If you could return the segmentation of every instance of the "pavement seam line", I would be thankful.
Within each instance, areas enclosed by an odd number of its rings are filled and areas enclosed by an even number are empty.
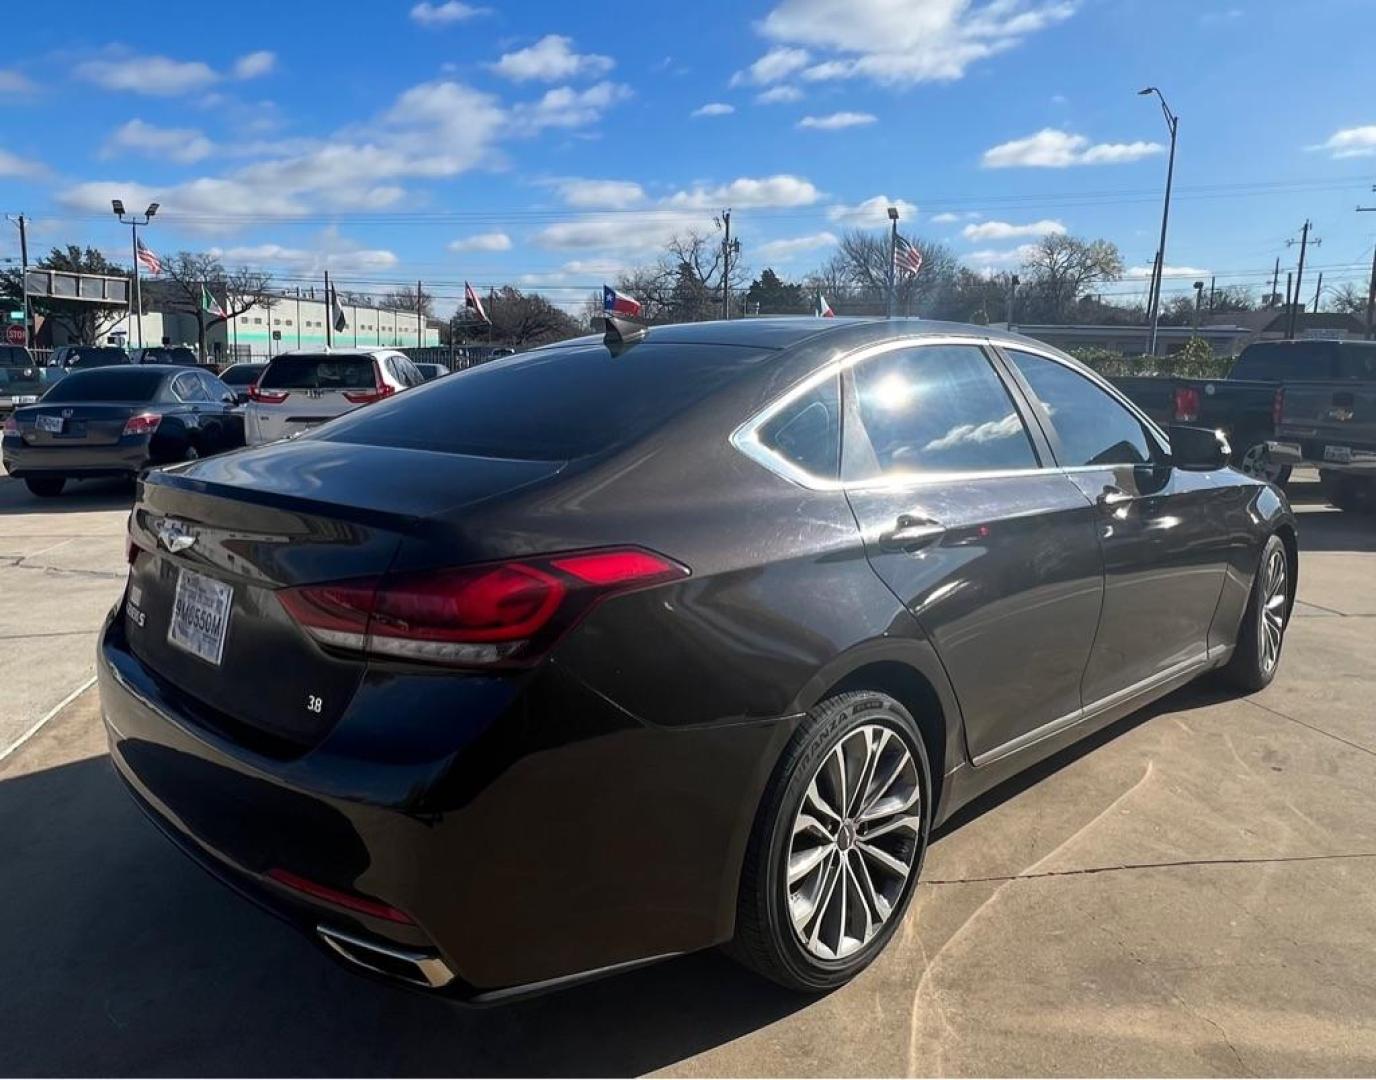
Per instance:
[[[1352,859],[1376,859],[1376,852],[1351,852],[1304,856],[1241,857],[1210,859],[1206,858],[1146,863],[1129,863],[1051,871],[952,879],[925,879],[919,884],[931,886],[1020,881],[1072,876],[1083,876],[1124,871],[1199,866],[1280,864]]]
[[[83,693],[91,688],[96,683],[96,676],[92,675],[88,680],[74,690],[22,734],[12,744],[0,751],[0,762],[4,761],[19,749],[51,720]]]
[[[1271,715],[1281,718],[1339,742],[1351,748],[1376,758],[1376,751],[1338,735],[1289,715],[1283,712],[1249,698],[1244,698],[1243,703],[1257,708]]]

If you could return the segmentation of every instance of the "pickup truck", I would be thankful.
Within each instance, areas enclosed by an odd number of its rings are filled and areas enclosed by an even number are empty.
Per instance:
[[[1225,378],[1213,379],[1131,376],[1110,379],[1158,423],[1199,426],[1223,430],[1233,448],[1232,465],[1245,473],[1283,486],[1289,478],[1292,462],[1272,454],[1271,444],[1275,437],[1285,387],[1298,381],[1329,380],[1347,381],[1371,377],[1366,374],[1376,362],[1376,342],[1307,339],[1303,340],[1255,342],[1244,349]]]
[[[50,381],[45,371],[33,358],[28,349],[22,346],[0,345],[0,416],[6,415],[18,406],[31,404],[46,391]]]
[[[1364,377],[1290,384],[1284,387],[1275,438],[1270,445],[1271,460],[1292,465],[1305,464],[1318,467],[1322,490],[1330,503],[1343,510],[1376,512],[1376,350]]]

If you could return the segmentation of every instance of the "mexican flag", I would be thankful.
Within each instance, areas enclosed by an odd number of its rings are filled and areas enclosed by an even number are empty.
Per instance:
[[[201,306],[202,310],[218,318],[228,319],[229,315],[210,292],[207,286],[203,282],[202,291]]]

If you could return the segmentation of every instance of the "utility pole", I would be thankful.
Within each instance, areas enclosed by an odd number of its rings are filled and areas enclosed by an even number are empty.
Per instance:
[[[1170,143],[1167,174],[1160,235],[1150,300],[1148,318],[1150,328],[1149,341],[1149,355],[1156,355],[1157,348],[1159,313],[1166,253],[1166,243],[1179,117],[1171,111],[1164,97],[1158,88],[1150,85],[1137,93],[1142,96],[1154,95],[1158,98],[1170,135]]]
[[[1369,286],[1366,315],[1366,337],[1369,341],[1376,332],[1376,293],[1376,247],[1373,247],[1373,255],[1372,268]],[[1357,212],[1376,212],[1376,207],[1357,206]],[[1372,188],[1376,192],[1376,185]]]
[[[1318,275],[1313,307],[1312,309],[1316,314],[1320,308],[1323,274],[1321,270]]]
[[[295,317],[297,344],[297,349],[301,349],[301,317],[300,312],[301,290],[299,284],[295,290],[296,301],[295,308]]]
[[[417,308],[417,347],[418,349],[424,346],[423,317],[422,311],[423,307],[423,301],[422,282],[418,279],[416,296]]]
[[[1292,293],[1294,276],[1292,271],[1287,271],[1287,290],[1285,300],[1285,309],[1287,321],[1287,334],[1289,325],[1289,314],[1293,305]]]
[[[738,253],[740,249],[739,240],[732,241],[730,231],[731,209],[727,208],[722,212],[719,223],[723,228],[724,234],[722,245],[722,306],[721,317],[725,319],[730,319],[730,277],[732,256]]]
[[[1016,292],[1020,282],[1018,275],[1014,274],[1010,277],[1009,287],[1007,295],[1007,303],[1006,318],[1007,330],[1013,330],[1016,298]]]
[[[26,222],[25,216],[21,213],[16,218],[6,214],[6,218],[17,226],[20,241],[21,257],[22,311],[24,331],[24,343],[26,348],[31,347],[30,322],[30,305],[27,275],[28,268]]]
[[[1273,282],[1271,294],[1267,306],[1273,308],[1276,304],[1278,293],[1278,279],[1280,258],[1276,257],[1273,273]]]
[[[896,249],[898,234],[898,227],[899,213],[896,207],[890,206],[887,211],[891,224],[891,230],[887,288],[888,293],[887,302],[887,317],[891,319],[895,316],[896,296]]]
[[[1323,241],[1317,237],[1311,241],[1309,235],[1313,223],[1306,218],[1301,230],[1301,236],[1299,240],[1290,239],[1286,241],[1288,247],[1297,243],[1301,246],[1298,265],[1295,277],[1293,304],[1291,308],[1287,335],[1287,339],[1294,339],[1297,327],[1297,318],[1303,281],[1303,275],[1307,248],[1311,243],[1318,247]]]
[[[333,316],[333,307],[331,299],[331,293],[328,270],[324,271],[324,287],[325,327],[326,349],[328,350],[332,344]]]
[[[1192,283],[1196,294],[1196,304],[1194,313],[1193,328],[1194,335],[1197,335],[1199,329],[1204,283],[1201,279]]]

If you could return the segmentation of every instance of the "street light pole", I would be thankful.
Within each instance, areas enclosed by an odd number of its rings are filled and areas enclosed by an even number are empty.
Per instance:
[[[1168,166],[1159,243],[1151,293],[1149,317],[1150,328],[1149,353],[1155,356],[1157,348],[1159,313],[1163,276],[1166,257],[1166,243],[1178,125],[1179,118],[1170,109],[1164,97],[1156,87],[1151,86],[1139,91],[1139,95],[1155,95],[1159,100],[1170,134]]]
[[[115,198],[112,202],[113,211],[121,223],[131,225],[131,248],[133,259],[134,290],[133,295],[133,309],[137,324],[138,347],[143,348],[142,324],[141,283],[139,270],[138,227],[148,225],[158,210],[159,203],[150,203],[142,219],[135,215],[126,216],[124,206],[121,200]]]
[[[25,215],[21,213],[16,218],[6,214],[7,219],[16,224],[19,235],[21,260],[22,312],[24,331],[24,344],[26,348],[31,348],[29,287],[27,277],[28,268],[27,249],[27,223]]]

